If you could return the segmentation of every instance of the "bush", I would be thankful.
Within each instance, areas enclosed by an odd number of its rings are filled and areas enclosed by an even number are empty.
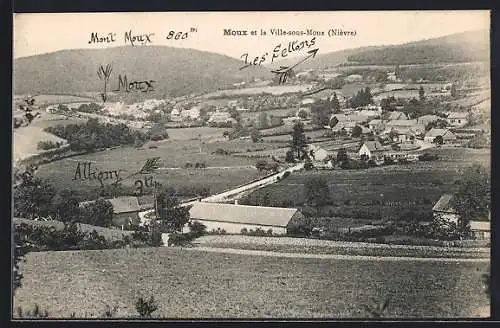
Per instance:
[[[192,233],[196,238],[201,236],[205,234],[206,232],[206,226],[203,224],[197,221],[192,221],[194,222],[189,222],[190,233]]]
[[[171,233],[169,236],[168,242],[168,246],[178,246],[183,247],[188,246],[192,246],[192,241],[197,237],[193,234],[189,233],[180,233],[174,232],[176,233]]]
[[[284,171],[283,178],[283,179],[289,177],[291,173],[289,172],[291,171],[286,171],[285,173]]]
[[[44,141],[39,141],[37,145],[37,149],[42,150],[48,150],[56,148],[60,148],[62,146],[62,142]]]
[[[140,316],[140,317],[144,318],[148,318],[152,316],[153,312],[155,312],[158,308],[158,306],[153,296],[151,296],[149,300],[146,300],[141,297],[137,300],[136,305],[136,309]]]

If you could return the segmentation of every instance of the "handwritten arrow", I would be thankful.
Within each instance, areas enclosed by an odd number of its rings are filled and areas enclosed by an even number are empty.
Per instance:
[[[310,58],[314,58],[319,49],[320,48],[316,48],[307,52],[309,55],[304,58],[290,67],[284,66],[279,66],[281,67],[277,70],[273,70],[270,72],[281,75],[280,76],[279,81],[280,84],[284,84],[290,74],[291,70],[308,59]]]
[[[292,66],[291,67],[283,66],[279,66],[281,67],[277,70],[272,70],[271,72],[278,74],[281,74],[294,68],[305,61],[310,58],[314,58],[317,53],[319,50],[319,48],[315,48],[317,49],[310,50],[306,53],[310,54]]]

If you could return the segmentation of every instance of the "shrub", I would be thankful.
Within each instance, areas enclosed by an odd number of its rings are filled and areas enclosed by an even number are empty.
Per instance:
[[[192,221],[194,222],[189,222],[190,233],[194,235],[196,238],[201,236],[205,234],[206,232],[206,226],[203,224],[197,221]]]
[[[158,306],[153,296],[151,296],[149,300],[145,300],[145,299],[141,297],[137,300],[136,305],[136,309],[140,316],[140,317],[144,318],[148,318],[152,316],[153,312],[155,312],[158,308]]]
[[[60,148],[62,144],[61,142],[45,141],[39,141],[37,145],[37,149],[42,150],[47,150],[56,148]]]
[[[178,246],[182,247],[187,246],[192,246],[192,241],[196,238],[194,234],[188,233],[180,233],[174,232],[176,233],[171,233],[169,236],[168,242],[168,246]]]
[[[286,171],[283,175],[283,179],[289,177],[287,176],[291,176],[289,175],[291,174],[290,171]]]
[[[241,234],[243,235],[247,235],[249,232],[247,228],[242,228],[240,231]]]

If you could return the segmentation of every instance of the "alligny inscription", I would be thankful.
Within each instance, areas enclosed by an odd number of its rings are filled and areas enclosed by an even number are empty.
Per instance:
[[[93,168],[91,162],[78,162],[75,171],[74,176],[72,180],[75,181],[83,181],[90,180],[88,181],[96,180],[103,184],[103,181],[110,180],[115,180],[116,182],[120,180],[120,173],[123,170],[112,170],[104,171],[97,168]]]

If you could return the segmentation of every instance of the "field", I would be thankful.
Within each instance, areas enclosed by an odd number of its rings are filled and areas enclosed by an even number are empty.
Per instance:
[[[42,152],[36,148],[39,141],[66,142],[65,140],[49,133],[43,131],[43,129],[35,126],[28,126],[26,127],[21,127],[14,130],[13,137],[13,160],[16,161]]]
[[[306,202],[304,190],[304,183],[310,176],[320,176],[326,179],[329,186],[332,205],[323,208],[324,215],[331,216],[350,216],[360,211],[379,213],[384,217],[398,217],[405,210],[430,210],[434,204],[443,193],[453,193],[456,189],[455,181],[459,178],[460,170],[474,163],[482,164],[489,169],[490,154],[489,150],[476,150],[459,148],[439,149],[428,150],[429,153],[437,153],[441,158],[436,162],[419,162],[406,165],[401,165],[380,167],[363,170],[348,170],[316,171],[294,173],[286,179],[270,186],[260,189],[248,196],[244,203],[257,204],[267,194],[270,199],[272,206],[279,206],[288,201],[295,206],[301,206]]]
[[[29,253],[22,269],[24,275],[23,286],[15,293],[14,308],[32,309],[36,303],[52,317],[69,317],[73,312],[77,318],[101,316],[107,306],[118,305],[116,317],[128,317],[136,315],[135,304],[138,298],[154,296],[160,306],[155,315],[164,318],[365,318],[370,317],[364,306],[390,298],[389,305],[384,317],[413,318],[456,318],[475,317],[489,307],[489,299],[485,293],[481,275],[488,271],[486,263],[429,262],[317,259],[272,257],[216,253],[170,248],[145,248],[96,251],[70,251]]]
[[[38,105],[42,106],[54,104],[71,103],[80,102],[84,103],[92,102],[96,102],[96,99],[88,97],[82,97],[74,95],[54,95],[42,94],[34,96],[35,102]],[[13,99],[22,99],[23,95],[16,95]]]
[[[226,96],[249,95],[255,95],[265,93],[276,95],[280,95],[288,93],[292,93],[303,92],[311,89],[313,85],[309,84],[303,84],[299,85],[286,85],[274,86],[254,87],[238,89],[232,89],[222,90],[203,95],[203,98],[210,98]]]
[[[200,127],[195,127],[193,128],[172,128],[167,130],[169,135],[169,139],[179,141],[183,141],[199,139],[200,135],[202,139],[212,139],[214,138],[219,139],[223,138],[223,132],[231,130],[228,128]]]
[[[165,186],[189,189],[207,187],[212,192],[218,192],[257,178],[263,174],[257,171],[254,166],[257,161],[248,158],[229,155],[219,155],[213,153],[219,148],[229,152],[244,152],[265,149],[270,149],[277,146],[271,144],[257,143],[247,140],[238,140],[214,142],[201,142],[194,140],[179,141],[168,140],[155,143],[157,148],[149,149],[147,145],[140,149],[125,147],[67,158],[51,163],[40,165],[38,175],[54,184],[59,188],[66,188],[81,193],[99,187],[99,181],[73,181],[78,162],[92,162],[92,170],[98,169],[103,171],[122,170],[120,177],[137,172],[148,158],[160,157],[161,168],[153,175],[154,179]],[[186,163],[194,164],[198,162],[206,162],[207,169],[183,169]],[[135,179],[130,179],[123,182],[123,186],[133,186]]]

